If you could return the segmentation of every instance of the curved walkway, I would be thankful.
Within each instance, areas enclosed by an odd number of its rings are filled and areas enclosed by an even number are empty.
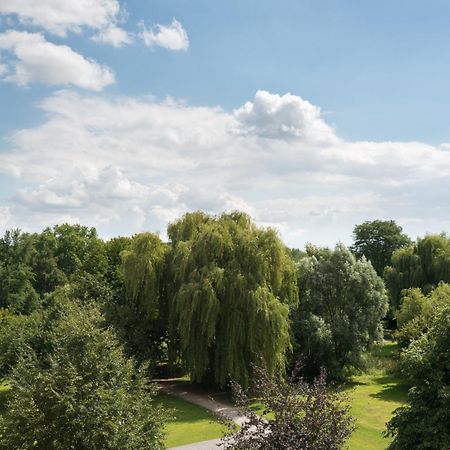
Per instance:
[[[190,388],[186,383],[182,383],[176,380],[165,380],[158,383],[160,390],[170,395],[177,397],[215,413],[215,414],[233,422],[240,426],[247,420],[247,417],[240,412],[240,410],[227,403],[218,400]],[[172,448],[169,450],[217,450],[220,439],[209,440]]]
[[[219,445],[221,440],[219,439],[212,439],[214,440],[203,441],[185,445],[177,447],[173,447],[167,450],[218,450],[220,449]]]

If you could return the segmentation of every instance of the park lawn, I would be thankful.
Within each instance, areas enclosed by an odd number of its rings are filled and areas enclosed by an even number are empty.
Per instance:
[[[408,388],[399,375],[391,370],[399,348],[394,341],[386,341],[384,345],[379,347],[374,353],[375,365],[374,369],[368,373],[353,377],[347,387],[351,405],[351,413],[355,420],[356,429],[349,441],[349,450],[384,450],[391,440],[382,436],[395,408],[403,405],[407,399]]]
[[[198,406],[172,396],[161,393],[157,396],[157,401],[171,411],[173,417],[168,423],[166,427],[166,437],[165,444],[167,448],[188,444],[211,439],[219,438],[223,436],[227,429],[222,423],[220,423],[214,414]]]

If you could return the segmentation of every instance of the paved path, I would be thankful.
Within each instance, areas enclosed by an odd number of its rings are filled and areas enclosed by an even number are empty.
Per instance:
[[[170,380],[158,382],[161,391],[189,402],[206,409],[235,423],[240,426],[248,419],[238,409],[227,403],[218,400],[197,391],[189,389],[189,385],[175,381]],[[219,450],[220,439],[209,440],[172,448],[169,450]]]
[[[185,445],[184,446],[174,447],[168,450],[220,450],[221,447],[218,447],[219,442],[220,444],[220,439],[212,439],[214,440],[203,441]]]
[[[204,408],[216,414],[234,422],[240,426],[247,420],[246,416],[241,414],[239,410],[231,405],[208,396],[203,393],[190,390],[188,384],[171,381],[164,381],[159,383],[160,390],[170,395],[172,395]]]

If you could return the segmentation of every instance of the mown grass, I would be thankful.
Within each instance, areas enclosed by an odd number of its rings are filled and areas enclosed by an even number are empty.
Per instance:
[[[180,399],[162,393],[158,395],[157,402],[161,404],[171,411],[172,418],[168,423],[166,429],[166,437],[165,444],[167,448],[188,444],[211,439],[219,438],[223,436],[227,428],[218,421],[215,415],[200,407],[192,404]]]
[[[370,356],[371,367],[367,373],[353,377],[346,387],[352,407],[351,414],[355,418],[356,430],[349,441],[349,450],[385,450],[389,443],[389,439],[383,436],[387,423],[390,419],[394,410],[406,402],[408,388],[395,369],[398,350],[397,344],[388,340],[384,345],[374,350]]]
[[[370,367],[368,373],[363,374],[352,377],[345,387],[352,407],[351,414],[355,419],[356,429],[348,443],[349,450],[385,450],[390,440],[383,436],[386,424],[392,416],[393,410],[405,403],[407,396],[407,387],[394,369],[397,347],[393,342],[387,342],[384,346],[374,350],[370,356]],[[226,427],[218,421],[215,415],[200,407],[177,398],[161,393],[156,401],[171,410],[172,416],[166,427],[166,437],[165,444],[167,448],[223,437]],[[4,409],[10,388],[6,383],[0,383],[0,414]],[[261,412],[261,405],[256,401],[251,405],[256,412]]]

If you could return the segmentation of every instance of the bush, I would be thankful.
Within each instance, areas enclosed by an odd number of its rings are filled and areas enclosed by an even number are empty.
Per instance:
[[[313,383],[309,384],[300,378],[295,381],[295,375],[288,381],[280,380],[270,376],[265,369],[254,368],[254,383],[264,409],[262,416],[256,414],[250,407],[248,397],[239,385],[234,384],[233,389],[239,405],[248,419],[237,433],[231,425],[230,435],[222,440],[225,449],[232,450],[336,450],[341,449],[353,430],[353,420],[349,414],[349,407],[346,403],[343,395],[329,389],[326,385],[326,376],[323,370]]]
[[[408,394],[408,404],[396,410],[393,417],[387,425],[387,434],[394,437],[388,450],[445,450],[450,448],[450,305],[441,311],[434,321],[429,331],[416,341],[412,342],[410,346],[402,355],[402,370],[413,385]]]
[[[13,390],[6,412],[0,419],[0,450],[20,449],[53,450],[139,450],[162,449],[162,428],[165,412],[153,404],[154,388],[147,384],[142,370],[136,370],[133,361],[126,358],[113,332],[103,327],[103,319],[98,309],[92,305],[85,305],[75,302],[66,302],[46,334],[47,350],[38,354],[32,350],[23,355],[12,372],[10,380]]]

